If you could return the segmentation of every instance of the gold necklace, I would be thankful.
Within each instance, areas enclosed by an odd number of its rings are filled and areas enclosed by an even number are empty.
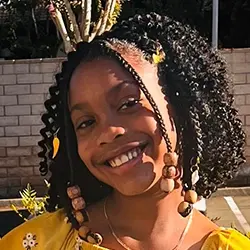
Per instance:
[[[104,202],[103,211],[110,230],[112,234],[115,239],[124,249],[129,250],[133,250],[127,246],[116,234],[109,219],[107,212],[106,206],[108,197],[107,197]],[[182,243],[183,243],[185,236],[186,236],[189,229],[191,225],[192,221],[193,213],[193,209],[189,216],[189,218],[187,224],[182,233],[177,244],[172,250],[178,250]]]

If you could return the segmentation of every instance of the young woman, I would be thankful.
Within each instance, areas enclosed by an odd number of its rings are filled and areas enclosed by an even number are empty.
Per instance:
[[[57,83],[50,88],[51,98],[44,103],[48,112],[41,117],[46,126],[41,132],[44,139],[38,144],[43,148],[41,170],[43,174],[51,170],[49,212],[34,219],[13,230],[0,241],[0,249],[116,249],[179,250],[250,249],[250,241],[235,230],[219,228],[199,212],[192,208],[198,196],[208,197],[222,184],[227,180],[243,161],[244,136],[240,120],[236,118],[237,111],[232,107],[233,99],[228,86],[229,81],[224,62],[194,30],[167,17],[152,13],[144,16],[138,15],[117,25],[111,32],[107,33],[91,42],[78,44],[76,51],[69,54],[68,59],[62,66],[62,72],[57,75]]]

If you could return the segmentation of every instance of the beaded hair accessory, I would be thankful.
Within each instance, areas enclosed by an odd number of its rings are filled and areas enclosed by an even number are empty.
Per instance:
[[[83,224],[89,220],[88,215],[85,209],[86,208],[86,204],[84,200],[81,196],[81,191],[79,187],[80,186],[71,186],[67,188],[67,193],[69,197],[72,201],[71,201],[73,209],[73,215],[78,223],[79,224],[78,233],[80,238],[92,244],[100,245],[101,244],[103,240],[102,236],[98,233],[92,232],[89,227],[88,227]]]

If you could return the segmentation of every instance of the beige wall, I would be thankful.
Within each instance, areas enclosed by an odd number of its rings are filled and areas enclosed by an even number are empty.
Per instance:
[[[35,187],[38,192],[42,192],[44,189],[43,177],[40,177],[38,168],[39,160],[37,156],[38,149],[37,144],[40,138],[39,133],[41,126],[40,116],[44,111],[43,104],[48,94],[48,88],[54,81],[54,73],[59,70],[61,59],[44,59],[42,60],[36,59],[34,60],[0,61],[0,197],[17,197],[19,190],[29,182]],[[246,149],[246,154],[248,162],[242,173],[246,176],[250,176],[250,162],[250,49],[238,49],[236,50],[227,50],[223,51],[233,75],[234,84],[233,89],[235,95],[236,105],[239,110],[239,115],[243,122],[245,130],[248,135]]]
[[[242,168],[239,174],[244,177],[237,182],[243,185],[250,185],[250,48],[246,48],[244,49],[238,49],[230,50],[232,49],[223,50],[223,54],[228,64],[229,69],[232,75],[233,83],[233,91],[235,98],[235,105],[239,112],[239,117],[243,123],[247,138],[246,139],[245,155],[247,160],[247,162]]]
[[[40,139],[39,132],[42,126],[41,119],[41,115],[44,111],[43,103],[47,99],[49,86],[54,82],[54,78],[55,72],[59,70],[61,59],[44,59],[42,60],[37,59],[33,60],[0,61],[0,196],[17,197],[21,187],[25,187],[28,182],[35,186],[38,192],[43,192],[45,185],[43,179],[40,175],[38,166],[39,160],[37,153],[41,149],[36,145]]]

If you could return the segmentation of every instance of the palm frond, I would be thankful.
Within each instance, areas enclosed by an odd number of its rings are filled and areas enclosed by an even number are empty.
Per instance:
[[[122,9],[122,3],[120,1],[116,1],[115,6],[114,4],[114,8],[111,15],[108,20],[107,24],[106,31],[109,31],[112,27],[112,26],[116,24],[118,19],[120,16]]]
[[[71,26],[72,26],[72,31],[74,35],[74,37],[77,43],[81,42],[82,41],[80,32],[79,27],[76,20],[76,17],[71,7],[71,5],[69,1],[68,0],[64,0],[65,7],[68,14],[68,18]]]
[[[102,20],[100,28],[97,33],[98,37],[99,36],[105,31],[107,23],[107,21],[110,15],[112,4],[112,3],[117,0],[107,0],[105,5],[104,14],[102,18]]]
[[[88,41],[89,37],[90,26],[91,22],[91,14],[92,0],[85,0],[85,6],[84,15],[85,13],[83,20],[81,21],[83,21],[82,25],[83,29],[82,34],[83,32],[83,39],[84,41]]]
[[[111,28],[117,21],[120,15],[122,9],[122,5],[125,0],[106,0],[105,4],[100,0],[45,0],[49,7],[50,16],[54,23],[63,41],[65,52],[68,53],[74,49],[75,44],[84,41],[89,42],[93,40],[95,36],[98,36],[111,29]]]

